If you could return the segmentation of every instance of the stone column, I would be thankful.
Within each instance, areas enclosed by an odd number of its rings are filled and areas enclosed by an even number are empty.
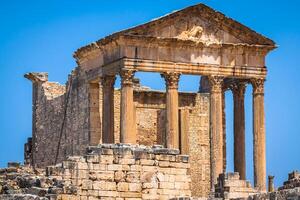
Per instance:
[[[227,160],[226,155],[227,151],[226,146],[227,145],[226,142],[226,104],[225,100],[226,98],[225,94],[226,90],[227,89],[223,88],[222,95],[222,111],[223,133],[223,170],[225,173],[227,166]]]
[[[125,143],[134,144],[136,143],[136,136],[135,123],[134,119],[135,119],[133,96],[133,83],[134,71],[132,70],[123,70],[120,72],[121,82],[121,105],[120,130],[121,135],[120,139],[121,143]]]
[[[179,128],[178,107],[178,84],[180,76],[180,74],[178,73],[173,72],[169,73],[165,73],[161,76],[164,77],[166,84],[166,147],[168,148],[172,148],[179,149]]]
[[[211,91],[210,92],[211,96],[210,97],[210,125],[211,159],[211,191],[214,192],[214,187],[217,182],[217,177],[218,179],[219,174],[223,173],[224,160],[223,153],[223,129],[222,100],[222,93],[223,77],[214,76],[210,76],[209,79]]]
[[[102,123],[103,126],[102,131],[102,137],[103,135],[102,142],[105,143],[114,143],[114,86],[116,78],[113,74],[113,76],[109,75],[111,76],[104,76],[102,79],[103,92],[102,115],[103,118]]]
[[[268,192],[274,192],[275,191],[274,180],[274,176],[269,175],[268,178]]]
[[[258,189],[262,191],[266,191],[266,167],[265,132],[265,124],[264,101],[264,79],[253,79],[255,80],[251,80],[251,81],[253,88],[253,137],[254,165],[254,184]]]
[[[246,84],[241,82],[237,82],[232,85],[231,88],[233,94],[234,102],[234,172],[239,172],[240,178],[242,180],[246,180],[246,170],[245,149],[245,117],[244,98],[245,94]]]

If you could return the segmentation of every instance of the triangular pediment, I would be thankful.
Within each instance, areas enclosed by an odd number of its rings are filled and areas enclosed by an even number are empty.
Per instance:
[[[143,39],[155,38],[160,40],[168,38],[162,42],[171,41],[177,41],[181,42],[186,40],[188,45],[197,43],[212,44],[240,44],[266,46],[270,49],[272,49],[276,47],[273,41],[242,24],[203,4],[198,4],[193,6],[171,13],[141,25],[115,33],[79,49],[75,52],[74,57],[80,57],[88,52],[92,52],[92,50],[98,51],[99,46],[104,46],[114,40],[120,38],[120,36],[133,36],[136,38]],[[174,37],[177,40],[173,40]]]
[[[172,13],[157,19],[151,21],[151,22],[137,26],[133,28],[120,32],[121,34],[140,35],[150,36],[162,38],[176,38],[184,40],[189,40],[206,43],[239,43],[263,45],[275,45],[273,41],[257,33],[249,28],[222,14],[202,4],[198,4]]]

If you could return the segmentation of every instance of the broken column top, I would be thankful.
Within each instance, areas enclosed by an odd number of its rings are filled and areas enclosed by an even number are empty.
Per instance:
[[[29,80],[30,80],[35,83],[42,82],[47,82],[48,80],[48,73],[46,72],[31,72],[24,74],[24,77],[28,79]]]

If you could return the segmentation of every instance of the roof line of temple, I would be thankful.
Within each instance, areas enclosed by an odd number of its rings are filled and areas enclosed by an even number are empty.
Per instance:
[[[179,16],[189,12],[196,9],[199,9],[208,13],[214,16],[215,21],[225,27],[232,29],[238,30],[247,34],[247,35],[257,39],[259,42],[255,45],[269,46],[276,47],[275,42],[259,33],[242,24],[231,18],[226,16],[220,12],[217,11],[203,4],[198,4],[191,6],[178,11],[173,12],[151,21],[134,27],[114,33],[103,38],[95,42],[89,44],[78,49],[74,54],[75,58],[79,56],[82,52],[86,52],[87,50],[91,50],[100,46],[107,44],[112,41],[113,41],[122,35],[137,35],[137,30],[144,30],[152,26],[156,25],[165,21]]]

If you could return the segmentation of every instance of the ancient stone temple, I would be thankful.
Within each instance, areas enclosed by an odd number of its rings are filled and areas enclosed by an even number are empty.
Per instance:
[[[219,187],[222,179],[232,179],[247,189],[248,194],[266,191],[266,162],[264,96],[264,85],[267,73],[265,58],[269,52],[275,48],[274,42],[245,26],[202,4],[198,4],[135,27],[115,33],[79,49],[73,54],[78,66],[70,73],[66,85],[49,82],[47,73],[29,73],[24,76],[33,82],[33,123],[32,138],[25,146],[26,163],[34,167],[45,167],[63,162],[63,168],[72,171],[71,162],[82,162],[76,169],[87,170],[93,169],[93,164],[102,162],[108,166],[100,169],[113,179],[102,183],[105,184],[111,183],[111,188],[102,189],[113,193],[97,192],[96,197],[125,195],[123,191],[140,192],[142,196],[137,193],[130,197],[149,199],[159,199],[183,196],[206,197],[216,191],[224,191]],[[253,137],[254,189],[246,180],[245,143],[245,106],[244,101],[245,89],[252,86],[253,90]],[[226,168],[226,139],[225,128],[224,93],[232,90],[234,106],[234,166],[235,174],[224,176]],[[152,194],[147,186],[129,185],[119,186],[115,173],[124,170],[121,165],[126,165],[126,173],[132,172],[138,166],[147,171],[157,170],[158,186],[151,186]],[[157,91],[141,85],[135,75],[138,72],[158,73],[165,82],[166,91]],[[179,92],[177,87],[183,74],[200,76],[199,92]],[[85,156],[88,148],[91,153],[84,162],[73,156]],[[147,179],[142,169],[135,183]],[[114,88],[116,77],[120,77],[121,88]],[[137,149],[144,149],[142,157],[137,153]],[[169,179],[161,179],[159,173]],[[119,156],[116,161],[116,155],[122,155],[122,160]],[[100,161],[95,155],[100,155]],[[182,192],[177,195],[179,188]]]

